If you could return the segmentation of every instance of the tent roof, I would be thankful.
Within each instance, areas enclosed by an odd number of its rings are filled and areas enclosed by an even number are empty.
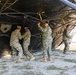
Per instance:
[[[63,25],[69,24],[73,27],[72,28],[75,26],[75,20],[76,20],[74,16],[76,16],[76,11],[66,5],[62,3],[58,0],[1,0],[0,5],[0,10],[1,8],[0,13],[0,23],[4,23],[17,24],[21,24],[23,27],[25,24],[25,23],[30,27],[31,31],[32,33],[32,31],[34,32],[38,32],[37,25],[36,26],[37,22],[37,21],[41,21],[48,20],[50,21],[50,26],[51,26],[53,30],[54,44],[56,47],[60,45],[62,42],[62,37],[63,29],[64,31]],[[72,14],[70,13],[75,13],[75,15],[70,18],[66,18],[66,17],[70,17],[68,16]],[[72,20],[72,22],[70,22],[71,19],[74,20],[74,23]],[[73,1],[75,0],[71,0],[69,1]],[[68,23],[69,21],[70,23]]]

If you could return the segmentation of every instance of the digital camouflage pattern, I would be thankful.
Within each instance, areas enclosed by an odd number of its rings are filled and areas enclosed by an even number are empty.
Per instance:
[[[21,39],[21,36],[20,31],[18,31],[17,29],[15,30],[11,33],[10,44],[11,47],[13,51],[13,56],[16,56],[18,50],[18,58],[22,58],[23,52],[22,48],[19,42],[19,39]]]
[[[38,26],[40,31],[42,32],[42,38],[43,50],[43,57],[48,57],[46,56],[50,57],[51,55],[51,51],[52,41],[52,37],[51,33],[52,35],[52,31],[50,27],[51,26],[48,26],[44,28],[42,26]]]
[[[64,53],[68,50],[69,50],[70,37],[69,32],[66,28],[63,33],[63,41],[65,46],[64,49]]]
[[[30,33],[29,29],[22,35],[23,41],[24,54],[29,55],[27,56],[32,57],[32,54],[28,51],[28,47],[30,44],[31,33]]]

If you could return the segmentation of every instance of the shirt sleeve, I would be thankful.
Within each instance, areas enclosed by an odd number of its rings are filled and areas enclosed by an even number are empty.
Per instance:
[[[69,32],[66,30],[66,37],[69,38],[70,38]]]
[[[31,37],[30,32],[27,32],[23,34],[22,37],[23,38],[26,40],[30,38]]]
[[[23,34],[22,37],[23,39],[25,36],[25,34]]]
[[[26,35],[25,33],[26,38],[30,38],[30,32],[26,32]]]
[[[21,33],[19,31],[19,39],[22,39]]]
[[[39,30],[43,32],[46,32],[47,30],[47,28],[44,28],[40,26],[38,26]]]

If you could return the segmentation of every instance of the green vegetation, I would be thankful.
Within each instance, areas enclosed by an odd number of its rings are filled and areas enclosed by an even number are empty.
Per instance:
[[[76,63],[76,59],[64,59],[64,61]]]
[[[0,75],[5,75],[3,74],[8,72],[9,71],[5,70],[4,71],[0,71]]]
[[[31,64],[27,64],[23,66],[13,66],[13,68],[24,69],[28,69],[29,70],[33,69],[33,66],[29,65]]]
[[[7,69],[8,66],[4,65],[5,66],[0,66],[0,68],[4,70]]]
[[[47,70],[64,70],[61,68],[59,68],[53,65],[49,66],[48,65]]]

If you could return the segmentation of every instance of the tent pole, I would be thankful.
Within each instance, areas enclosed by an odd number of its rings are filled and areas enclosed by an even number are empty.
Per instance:
[[[68,0],[58,0],[61,1],[63,3],[76,10],[76,4],[71,2]]]

